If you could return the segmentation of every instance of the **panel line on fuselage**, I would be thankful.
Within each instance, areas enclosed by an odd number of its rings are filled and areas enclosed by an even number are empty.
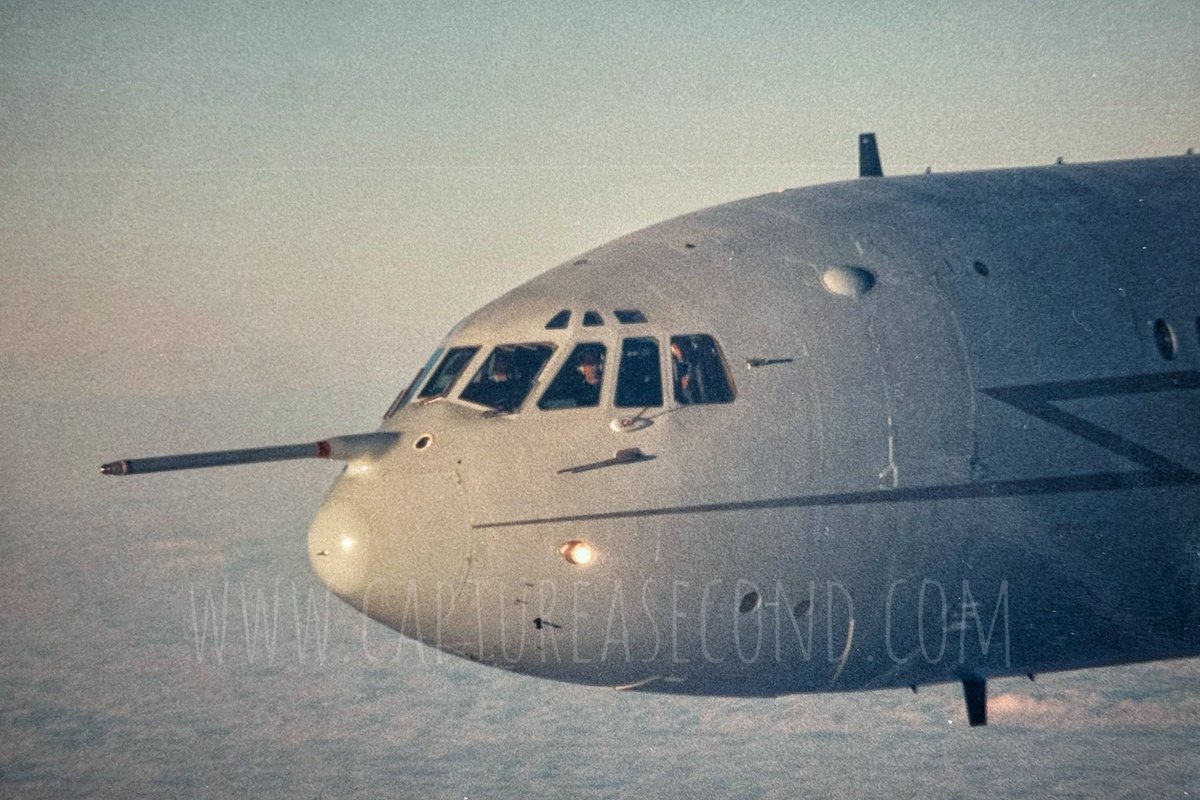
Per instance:
[[[862,491],[601,512],[472,524],[473,529],[481,529],[675,515],[788,508],[998,498],[1028,495],[1152,488],[1200,484],[1200,474],[1117,434],[1052,405],[1053,401],[1128,395],[1163,391],[1200,389],[1200,371],[1182,371],[980,389],[983,393],[1146,468],[1142,470],[1107,472],[974,483]]]
[[[1052,404],[1056,401],[1111,397],[1163,391],[1200,389],[1200,372],[1194,371],[1167,372],[1099,379],[1078,380],[985,389],[980,390],[985,394],[1145,467],[1153,473],[1177,473],[1197,479],[1200,475],[1189,469],[1123,437],[1110,430],[1091,423]]]
[[[997,498],[1027,495],[1153,488],[1200,484],[1200,475],[1190,471],[1185,474],[1132,471],[1102,473],[969,484],[874,490],[870,491],[800,496],[592,513],[473,524],[472,529],[515,527],[545,524],[749,510],[910,502]]]

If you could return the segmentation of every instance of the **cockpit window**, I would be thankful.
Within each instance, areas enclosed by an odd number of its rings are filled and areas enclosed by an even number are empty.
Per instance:
[[[641,408],[661,406],[663,399],[661,382],[659,348],[657,340],[647,337],[638,337],[623,339],[614,405],[623,408]]]
[[[504,412],[514,412],[520,407],[532,388],[535,381],[554,349],[550,344],[509,344],[496,347],[460,395],[461,399],[480,404]]]
[[[393,402],[384,415],[385,420],[390,419],[409,399],[420,383],[429,373],[433,366],[444,351],[442,348],[438,348],[401,394]]]
[[[593,407],[599,405],[600,393],[604,371],[606,347],[598,343],[584,343],[576,346],[567,360],[538,402],[538,407],[544,410],[568,408]]]
[[[423,400],[446,396],[459,375],[478,351],[480,347],[457,347],[449,350],[418,395],[418,399]]]
[[[589,327],[604,326],[604,321],[600,314],[597,311],[589,310],[584,312],[582,325],[585,327]]]
[[[674,397],[679,404],[706,404],[731,402],[735,395],[732,380],[726,363],[715,340],[709,335],[698,334],[671,337],[670,346],[673,369]]]
[[[569,309],[564,309],[555,314],[547,323],[545,326],[546,329],[565,329],[570,321],[571,313]]]
[[[637,324],[646,323],[647,319],[644,313],[636,309],[618,309],[613,312],[614,315],[621,324]]]

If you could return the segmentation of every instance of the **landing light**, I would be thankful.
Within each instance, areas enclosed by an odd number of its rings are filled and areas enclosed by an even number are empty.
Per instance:
[[[594,552],[591,546],[585,542],[580,540],[572,540],[563,544],[560,548],[560,553],[566,561],[574,565],[582,566],[587,564],[594,558]]]
[[[346,536],[342,538],[340,543],[343,551],[348,552],[354,548],[356,542],[351,536]]]

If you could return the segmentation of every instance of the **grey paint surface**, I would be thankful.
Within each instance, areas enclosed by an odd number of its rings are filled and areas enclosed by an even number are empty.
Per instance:
[[[1194,223],[1200,160],[1181,158],[852,182],[751,198],[653,226],[579,257],[493,302],[455,327],[444,347],[481,347],[449,399],[409,404],[386,422],[400,443],[380,459],[349,467],[310,533],[309,554],[317,574],[357,608],[410,636],[478,661],[543,677],[652,691],[738,695],[892,687],[1197,655],[1197,585],[1199,341],[1189,335],[1200,294],[1187,277],[1200,257]],[[614,428],[626,410],[612,407],[612,376],[597,408],[539,411],[534,400],[577,342],[602,341],[616,354],[624,337],[655,337],[664,350],[672,334],[712,333],[736,367],[767,356],[787,358],[764,369],[736,370],[734,403],[685,406],[673,400],[643,412],[644,427]],[[559,349],[518,414],[489,414],[455,396],[495,345],[543,341]],[[870,272],[874,285],[858,297],[828,290],[827,272],[842,268]],[[561,544],[578,538],[595,548],[596,562],[578,568],[558,557]],[[1178,347],[1165,358],[1154,335],[1155,324],[1180,330]],[[637,307],[648,321],[623,326],[610,311]],[[564,307],[575,313],[567,329],[547,329],[546,323]],[[602,309],[607,326],[580,326],[588,309]],[[606,463],[614,452],[637,447],[640,460]]]

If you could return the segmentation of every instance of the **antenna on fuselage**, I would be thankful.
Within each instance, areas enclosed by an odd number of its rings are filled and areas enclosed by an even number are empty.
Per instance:
[[[859,138],[859,177],[883,177],[883,173],[875,133],[860,133]]]

